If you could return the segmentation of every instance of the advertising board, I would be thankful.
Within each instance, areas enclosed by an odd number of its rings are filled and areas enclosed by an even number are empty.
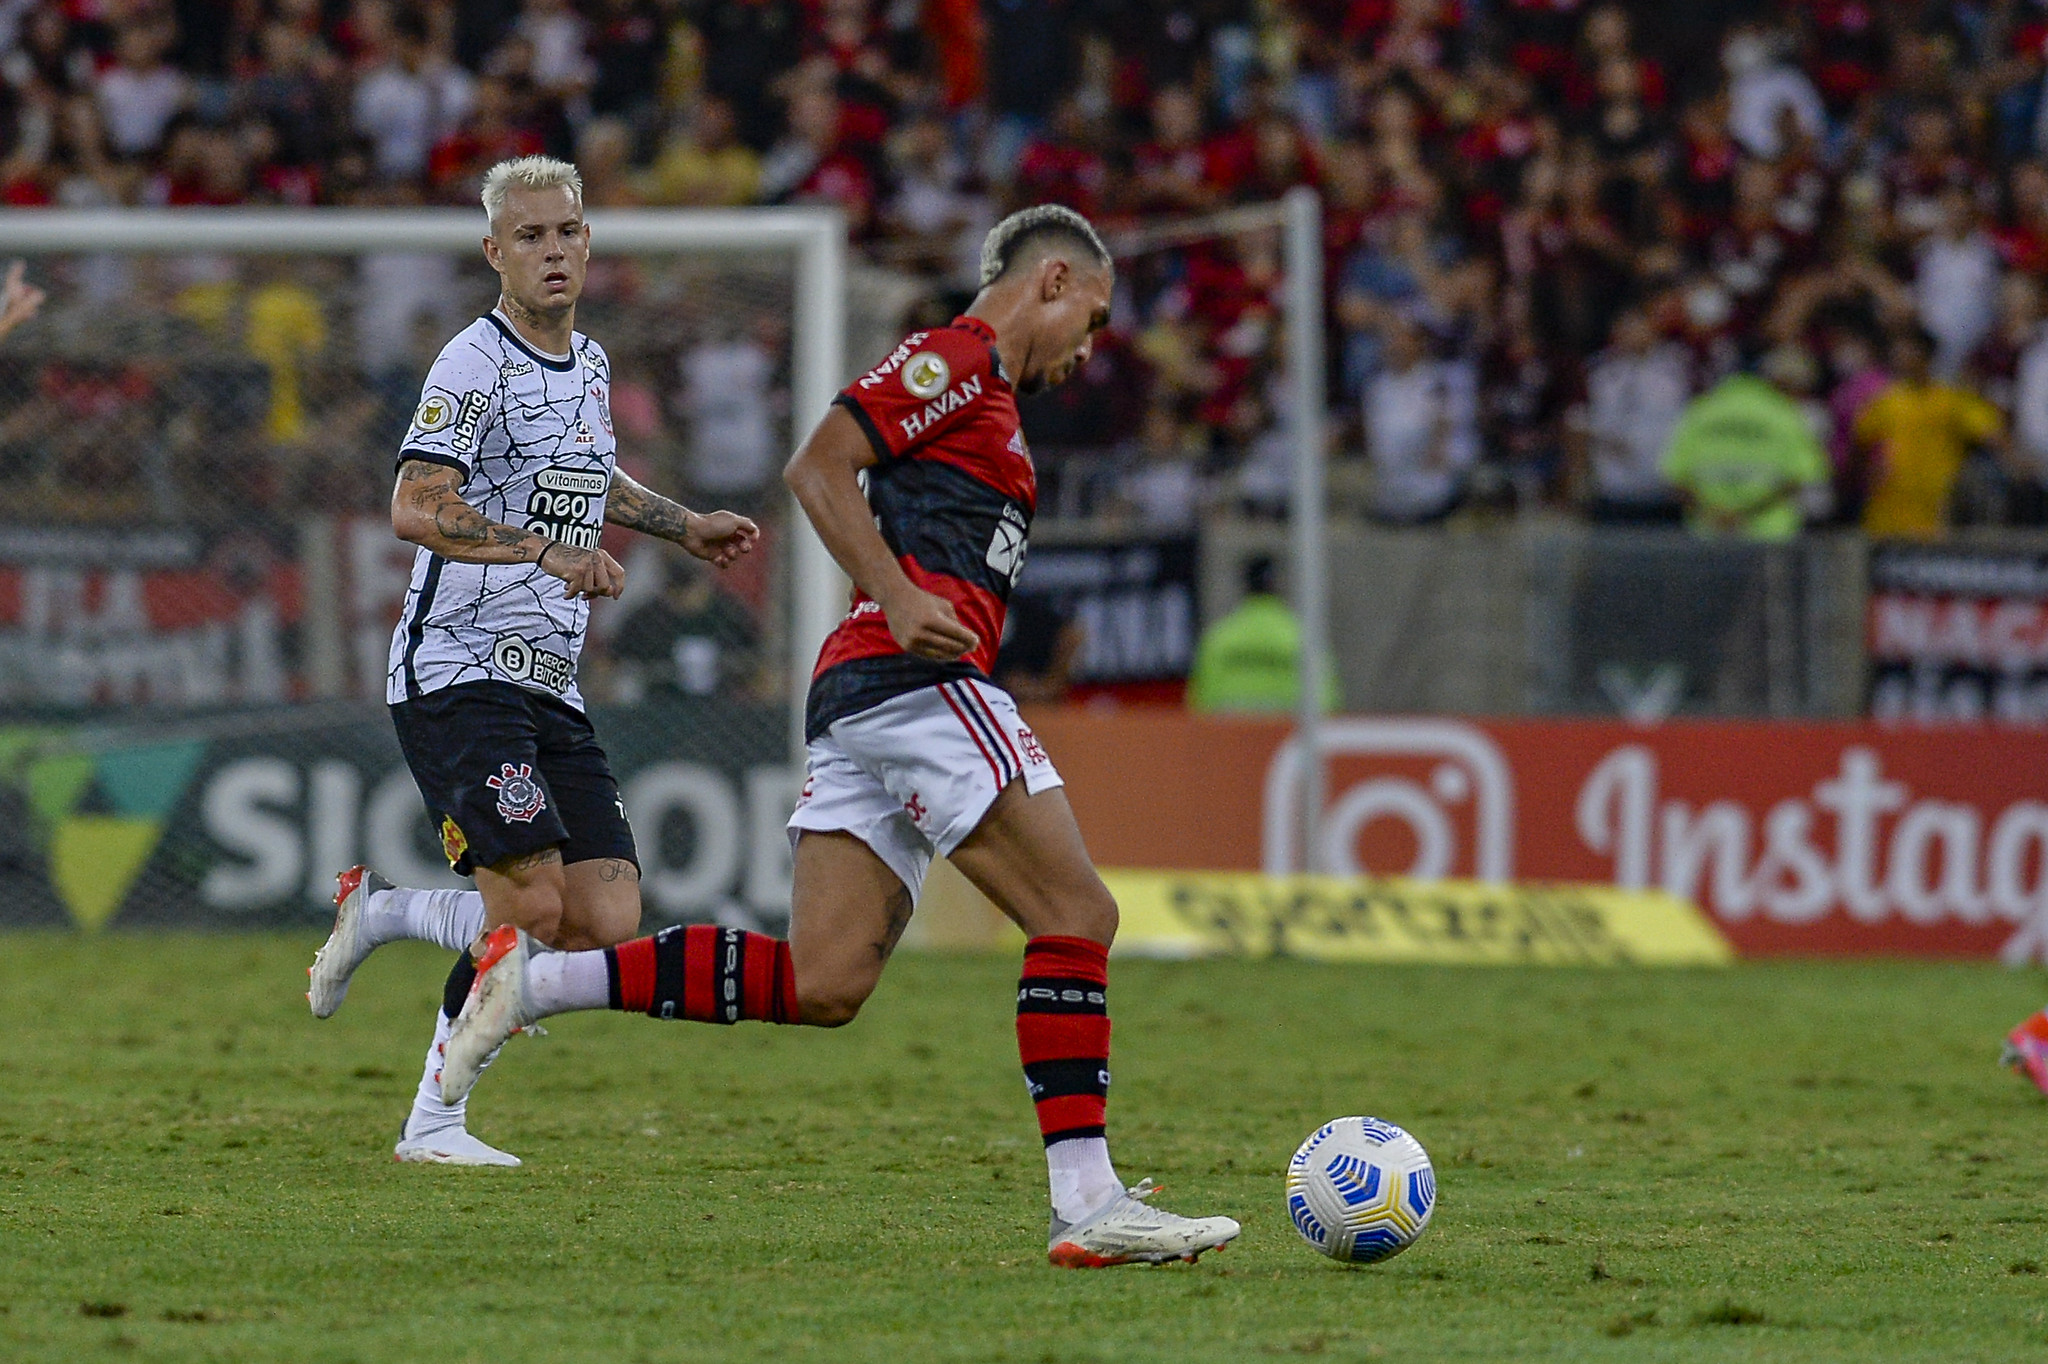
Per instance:
[[[1325,729],[1329,765],[1319,864],[1331,874],[1564,882],[1662,890],[1702,907],[1740,953],[1829,952],[2038,957],[2048,948],[2048,733],[1974,726],[1890,727],[1875,724],[1689,721],[1642,727],[1601,720],[1473,721],[1400,717],[1333,719]],[[1103,866],[1284,872],[1298,865],[1293,777],[1300,759],[1284,724],[1129,711],[1110,713],[1037,711],[1031,721],[1062,771],[1092,853]]]
[[[334,874],[365,860],[399,883],[427,887],[464,885],[449,872],[381,705],[341,704],[225,712],[123,731],[106,726],[50,725],[0,728],[0,924],[72,924],[86,929],[155,927],[274,928],[317,923],[330,916]],[[636,830],[647,910],[655,921],[711,920],[772,927],[787,919],[790,857],[783,829],[800,781],[787,762],[786,718],[781,708],[674,698],[593,710]]]
[[[1870,556],[1866,646],[1870,663],[1870,713],[1880,719],[1921,721],[1988,720],[2027,725],[2048,725],[2048,553],[1973,547],[1892,545],[1876,548]]]
[[[1698,905],[1739,953],[1884,953],[2048,959],[2048,732],[1979,726],[1891,727],[1868,723],[1509,721],[1354,716],[1327,723],[1328,782],[1318,861],[1325,872],[1424,881],[1551,883],[1661,892]],[[0,922],[273,927],[319,920],[336,870],[365,858],[402,882],[452,885],[380,706],[341,703],[238,711],[138,730],[22,725],[0,733]],[[1031,721],[1061,769],[1092,854],[1101,866],[1158,871],[1286,872],[1296,865],[1295,750],[1285,723],[1201,719],[1157,708],[1032,710]],[[662,920],[719,918],[775,926],[787,915],[788,857],[782,826],[797,790],[780,709],[681,699],[594,709],[639,836],[649,913]]]

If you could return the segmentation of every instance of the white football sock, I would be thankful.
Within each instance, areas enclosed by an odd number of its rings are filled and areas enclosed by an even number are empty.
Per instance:
[[[1063,1222],[1077,1223],[1125,1191],[1110,1161],[1106,1139],[1102,1137],[1080,1137],[1056,1142],[1046,1147],[1052,1207],[1055,1215]]]
[[[417,1139],[453,1127],[463,1127],[465,1120],[466,1102],[452,1106],[442,1103],[438,1077],[442,1062],[441,1049],[452,1027],[452,1021],[437,1009],[437,1021],[433,1041],[427,1054],[422,1077],[403,1132],[407,1139]]]
[[[484,929],[485,916],[482,895],[474,890],[424,890],[401,887],[374,893],[368,898],[362,926],[371,944],[378,945],[401,939],[413,939],[431,942],[457,953],[469,947]]]
[[[604,1009],[610,1006],[610,973],[603,950],[575,952],[536,951],[527,965],[527,998],[538,1018],[571,1011]]]

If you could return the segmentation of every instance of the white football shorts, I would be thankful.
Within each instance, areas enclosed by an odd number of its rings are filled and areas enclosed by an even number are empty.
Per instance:
[[[793,846],[804,830],[851,833],[871,848],[917,898],[933,856],[950,854],[979,824],[998,795],[1012,780],[1022,779],[1029,795],[1061,786],[1064,782],[1005,691],[975,679],[961,679],[906,693],[832,724],[826,734],[808,744],[806,781],[787,829]]]

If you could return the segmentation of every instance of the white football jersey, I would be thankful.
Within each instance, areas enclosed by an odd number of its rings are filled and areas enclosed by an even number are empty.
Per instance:
[[[581,548],[597,545],[617,454],[609,404],[610,367],[601,346],[575,332],[569,357],[552,357],[527,345],[495,311],[476,321],[449,342],[433,365],[398,459],[441,463],[463,473],[462,498],[491,522],[516,526]],[[559,697],[581,710],[575,672],[587,625],[590,604],[564,596],[563,583],[534,564],[485,565],[456,562],[420,548],[389,655],[386,699],[393,704],[453,685],[486,680],[503,680]]]

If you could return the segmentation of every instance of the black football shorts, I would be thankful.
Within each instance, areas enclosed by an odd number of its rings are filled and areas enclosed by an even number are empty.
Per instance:
[[[436,690],[390,707],[402,752],[440,836],[444,854],[458,875],[560,844],[564,863],[615,858],[638,863],[634,840],[616,781],[586,715],[559,699],[505,682],[481,681]]]

